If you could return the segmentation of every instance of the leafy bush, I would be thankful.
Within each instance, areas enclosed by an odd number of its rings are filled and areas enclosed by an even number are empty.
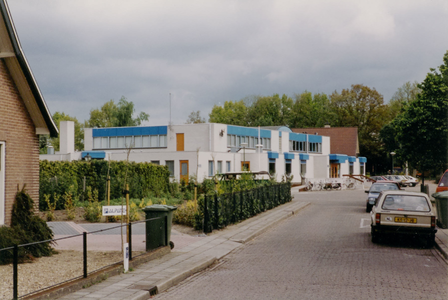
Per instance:
[[[33,201],[26,191],[25,186],[21,190],[17,192],[12,213],[11,227],[4,227],[0,228],[0,249],[10,247],[16,244],[25,244],[43,241],[47,241],[53,239],[53,233],[44,221],[34,214]],[[19,259],[22,261],[35,257],[48,256],[53,253],[51,246],[52,242],[46,242],[19,248]],[[0,252],[0,263],[2,264],[11,262],[12,256],[12,250],[5,250]]]
[[[91,187],[88,187],[87,190],[88,203],[86,207],[85,206],[85,211],[84,216],[85,220],[92,222],[98,222],[101,220],[102,214],[102,209],[101,205],[98,200],[98,192],[97,190],[91,191]]]
[[[65,208],[68,220],[73,220],[75,217],[76,213],[76,209],[75,204],[72,197],[72,193],[69,191],[70,192],[65,192],[65,194],[63,197],[63,198],[65,202]]]
[[[173,222],[177,224],[180,224],[192,227],[196,226],[195,225],[195,215],[197,214],[198,210],[198,205],[197,201],[192,200],[188,200],[180,206],[178,207],[176,211],[174,211],[173,218]]]

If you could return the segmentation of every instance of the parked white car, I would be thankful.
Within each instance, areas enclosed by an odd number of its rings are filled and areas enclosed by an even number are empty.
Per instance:
[[[407,175],[403,176],[408,180],[406,181],[409,186],[413,187],[417,185],[419,181],[419,180],[414,177]]]
[[[385,191],[381,192],[370,212],[371,216],[371,237],[373,243],[377,243],[383,235],[391,235],[395,234],[417,236],[424,238],[426,246],[430,248],[434,245],[436,229],[436,217],[429,198],[425,193],[408,192],[401,190],[399,191]]]

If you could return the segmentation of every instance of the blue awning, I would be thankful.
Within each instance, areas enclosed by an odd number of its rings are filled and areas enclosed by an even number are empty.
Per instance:
[[[348,158],[349,162],[353,163],[356,162],[356,157],[354,156],[349,156]]]
[[[84,159],[88,154],[93,159],[104,159],[106,155],[104,154],[107,154],[103,151],[83,151],[81,154],[81,158]]]
[[[289,153],[285,152],[284,154],[284,158],[287,159],[291,159],[289,160],[294,159],[295,155],[294,153]]]
[[[279,158],[279,156],[278,152],[268,152],[268,158],[271,159],[275,159]]]
[[[302,160],[308,160],[309,159],[309,155],[307,154],[299,154],[299,159]]]
[[[367,158],[365,157],[359,157],[359,162],[364,163],[368,162],[367,161]]]
[[[341,154],[329,154],[330,162],[339,163],[345,163],[347,161],[348,157],[347,155]]]

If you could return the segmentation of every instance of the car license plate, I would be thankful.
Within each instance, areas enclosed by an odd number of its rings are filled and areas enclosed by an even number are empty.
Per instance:
[[[394,220],[395,222],[404,223],[417,223],[417,219],[415,218],[398,217],[395,217]]]

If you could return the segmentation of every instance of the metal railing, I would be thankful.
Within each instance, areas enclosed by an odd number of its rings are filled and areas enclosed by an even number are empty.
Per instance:
[[[133,256],[132,249],[133,239],[132,228],[137,226],[141,223],[147,224],[147,223],[163,219],[165,224],[164,233],[164,246],[169,246],[168,235],[169,228],[168,223],[168,216],[163,216],[139,221],[88,232],[86,230],[82,233],[49,240],[41,241],[25,244],[11,246],[6,248],[0,249],[0,255],[6,251],[12,251],[13,278],[12,299],[18,299],[38,293],[75,280],[88,277],[89,275],[123,262],[123,259],[115,261],[109,264],[105,265],[89,270],[88,261],[88,236],[107,234],[115,237],[119,236],[120,240],[120,247],[116,251],[122,253],[121,244],[122,235],[120,235],[107,232],[117,230],[119,227],[123,233],[123,228],[129,229],[129,260],[131,261],[135,258],[146,254],[146,248],[144,251],[140,249],[134,250],[137,254]],[[25,253],[27,248],[44,243],[49,243],[53,244],[71,239],[74,239],[82,237],[82,273],[78,276],[64,279],[63,281],[57,282],[49,286],[47,286],[19,295],[19,252],[22,248]],[[142,228],[137,228],[138,233],[141,233]],[[148,237],[145,228],[144,238]],[[98,250],[103,252],[108,250]],[[92,222],[88,225],[94,225]],[[122,254],[120,258],[124,258]]]

